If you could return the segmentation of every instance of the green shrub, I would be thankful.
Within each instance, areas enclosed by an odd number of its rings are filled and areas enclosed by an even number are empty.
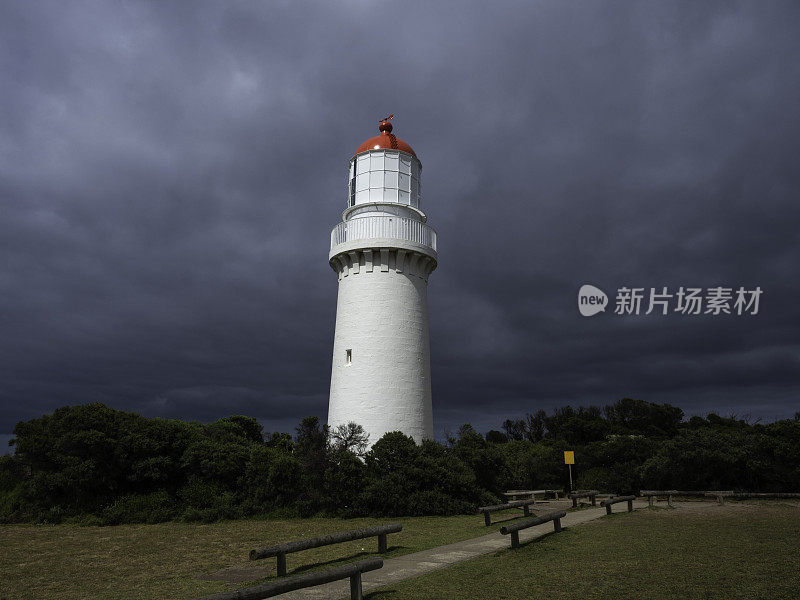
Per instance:
[[[361,460],[343,444],[330,441],[326,427],[315,417],[305,418],[294,436],[275,432],[265,437],[256,419],[237,415],[206,424],[168,419],[150,419],[97,404],[59,408],[50,415],[17,424],[14,430],[16,453],[12,456],[0,456],[0,522],[20,522],[104,524],[157,522],[172,519],[211,521],[257,514],[288,517],[322,514],[348,516],[438,515],[471,512],[478,505],[497,503],[502,492],[512,488],[534,489],[567,487],[568,477],[562,451],[574,449],[576,485],[620,494],[643,488],[738,489],[757,491],[795,491],[800,488],[800,420],[761,425],[711,414],[682,423],[679,408],[625,399],[603,410],[596,408],[560,409],[548,417],[542,410],[524,420],[508,421],[507,434],[493,432],[490,442],[468,425],[447,446],[428,440],[419,445],[400,432],[387,433]]]
[[[444,515],[462,512],[473,512],[479,502],[487,492],[476,485],[474,473],[450,451],[435,442],[427,440],[417,447],[413,439],[399,432],[391,432],[384,435],[366,455],[367,478],[365,487],[358,504],[360,513],[392,517],[397,516]]]
[[[176,499],[164,490],[159,490],[148,494],[130,494],[120,497],[103,510],[99,518],[102,525],[116,525],[126,523],[158,523],[174,519],[178,514]]]
[[[204,480],[193,476],[187,482],[178,492],[178,496],[184,509],[180,519],[187,521],[194,521],[211,522],[223,519],[232,519],[240,517],[242,513],[234,491],[217,482]]]

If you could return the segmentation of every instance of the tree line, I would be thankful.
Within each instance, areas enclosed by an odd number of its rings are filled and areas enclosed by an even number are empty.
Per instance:
[[[442,443],[430,440],[418,444],[400,432],[387,433],[367,450],[367,439],[360,425],[353,423],[330,430],[315,417],[303,419],[293,435],[279,432],[265,434],[255,418],[234,415],[208,424],[142,416],[96,404],[58,408],[53,414],[17,424],[13,433],[14,454],[0,457],[0,522],[69,522],[111,524],[175,520],[208,521],[255,516],[407,516],[470,513],[479,505],[497,503],[506,489],[567,488],[568,476],[563,460],[563,450],[575,450],[575,486],[622,494],[650,489],[728,489],[752,491],[800,491],[800,417],[764,424],[714,414],[685,420],[680,408],[626,398],[606,407],[559,408],[550,414],[541,411],[504,422],[501,429],[482,434],[466,424]]]

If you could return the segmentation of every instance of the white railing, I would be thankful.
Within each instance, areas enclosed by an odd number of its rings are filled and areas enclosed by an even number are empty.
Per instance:
[[[436,231],[428,225],[417,220],[403,217],[391,216],[369,216],[367,217],[359,217],[339,223],[333,230],[331,234],[331,249],[338,245],[363,239],[380,238],[392,238],[422,244],[436,250]]]

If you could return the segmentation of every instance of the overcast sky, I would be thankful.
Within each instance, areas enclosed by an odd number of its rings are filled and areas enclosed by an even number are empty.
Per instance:
[[[625,396],[678,405],[689,415],[713,411],[771,419],[791,417],[800,407],[800,5],[796,2],[421,2],[18,2],[0,4],[0,433],[62,405],[96,401],[141,414],[207,421],[231,414],[255,415],[267,430],[291,431],[306,414],[326,417],[338,279],[327,263],[330,234],[347,203],[347,160],[385,114],[396,113],[394,133],[411,144],[423,163],[423,207],[439,237],[439,266],[429,281],[433,398],[437,437],[468,421],[482,431],[499,427],[504,419],[563,405],[604,405]],[[620,287],[762,288],[758,315],[614,315],[614,296]],[[580,316],[576,292],[588,282],[610,295],[610,310],[592,317]]]

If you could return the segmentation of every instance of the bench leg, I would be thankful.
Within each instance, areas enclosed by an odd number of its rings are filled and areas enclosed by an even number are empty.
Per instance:
[[[511,548],[518,548],[520,544],[519,543],[519,532],[517,531],[512,531],[511,534]]]
[[[354,575],[350,577],[350,596],[351,600],[363,600],[362,580],[360,571]]]
[[[628,506],[628,512],[632,512],[633,510],[633,502],[632,500],[628,500],[627,502]]]
[[[719,495],[717,498],[719,505],[724,505],[724,496]]]
[[[378,534],[378,553],[387,553],[387,534]]]
[[[592,495],[590,498],[592,506],[596,506],[596,496]]]
[[[668,497],[668,507],[673,508],[674,508],[673,504],[672,503],[672,497],[670,494]]]
[[[484,512],[485,525],[488,526],[490,526],[491,525],[490,516],[489,512]]]
[[[530,509],[528,505],[523,506],[524,516],[530,516]]]
[[[286,561],[286,554],[282,552],[277,554],[277,575],[280,577],[286,576],[286,568],[287,570]]]
[[[606,513],[607,515],[611,515],[612,514],[612,510],[611,505],[606,505]]]
[[[648,496],[648,504],[651,509],[654,505],[653,498],[653,496]]]
[[[577,498],[573,498],[572,500],[573,504],[573,508],[576,508],[577,506]]]
[[[554,518],[554,531],[559,533],[562,529],[560,518],[556,518],[555,520]]]

